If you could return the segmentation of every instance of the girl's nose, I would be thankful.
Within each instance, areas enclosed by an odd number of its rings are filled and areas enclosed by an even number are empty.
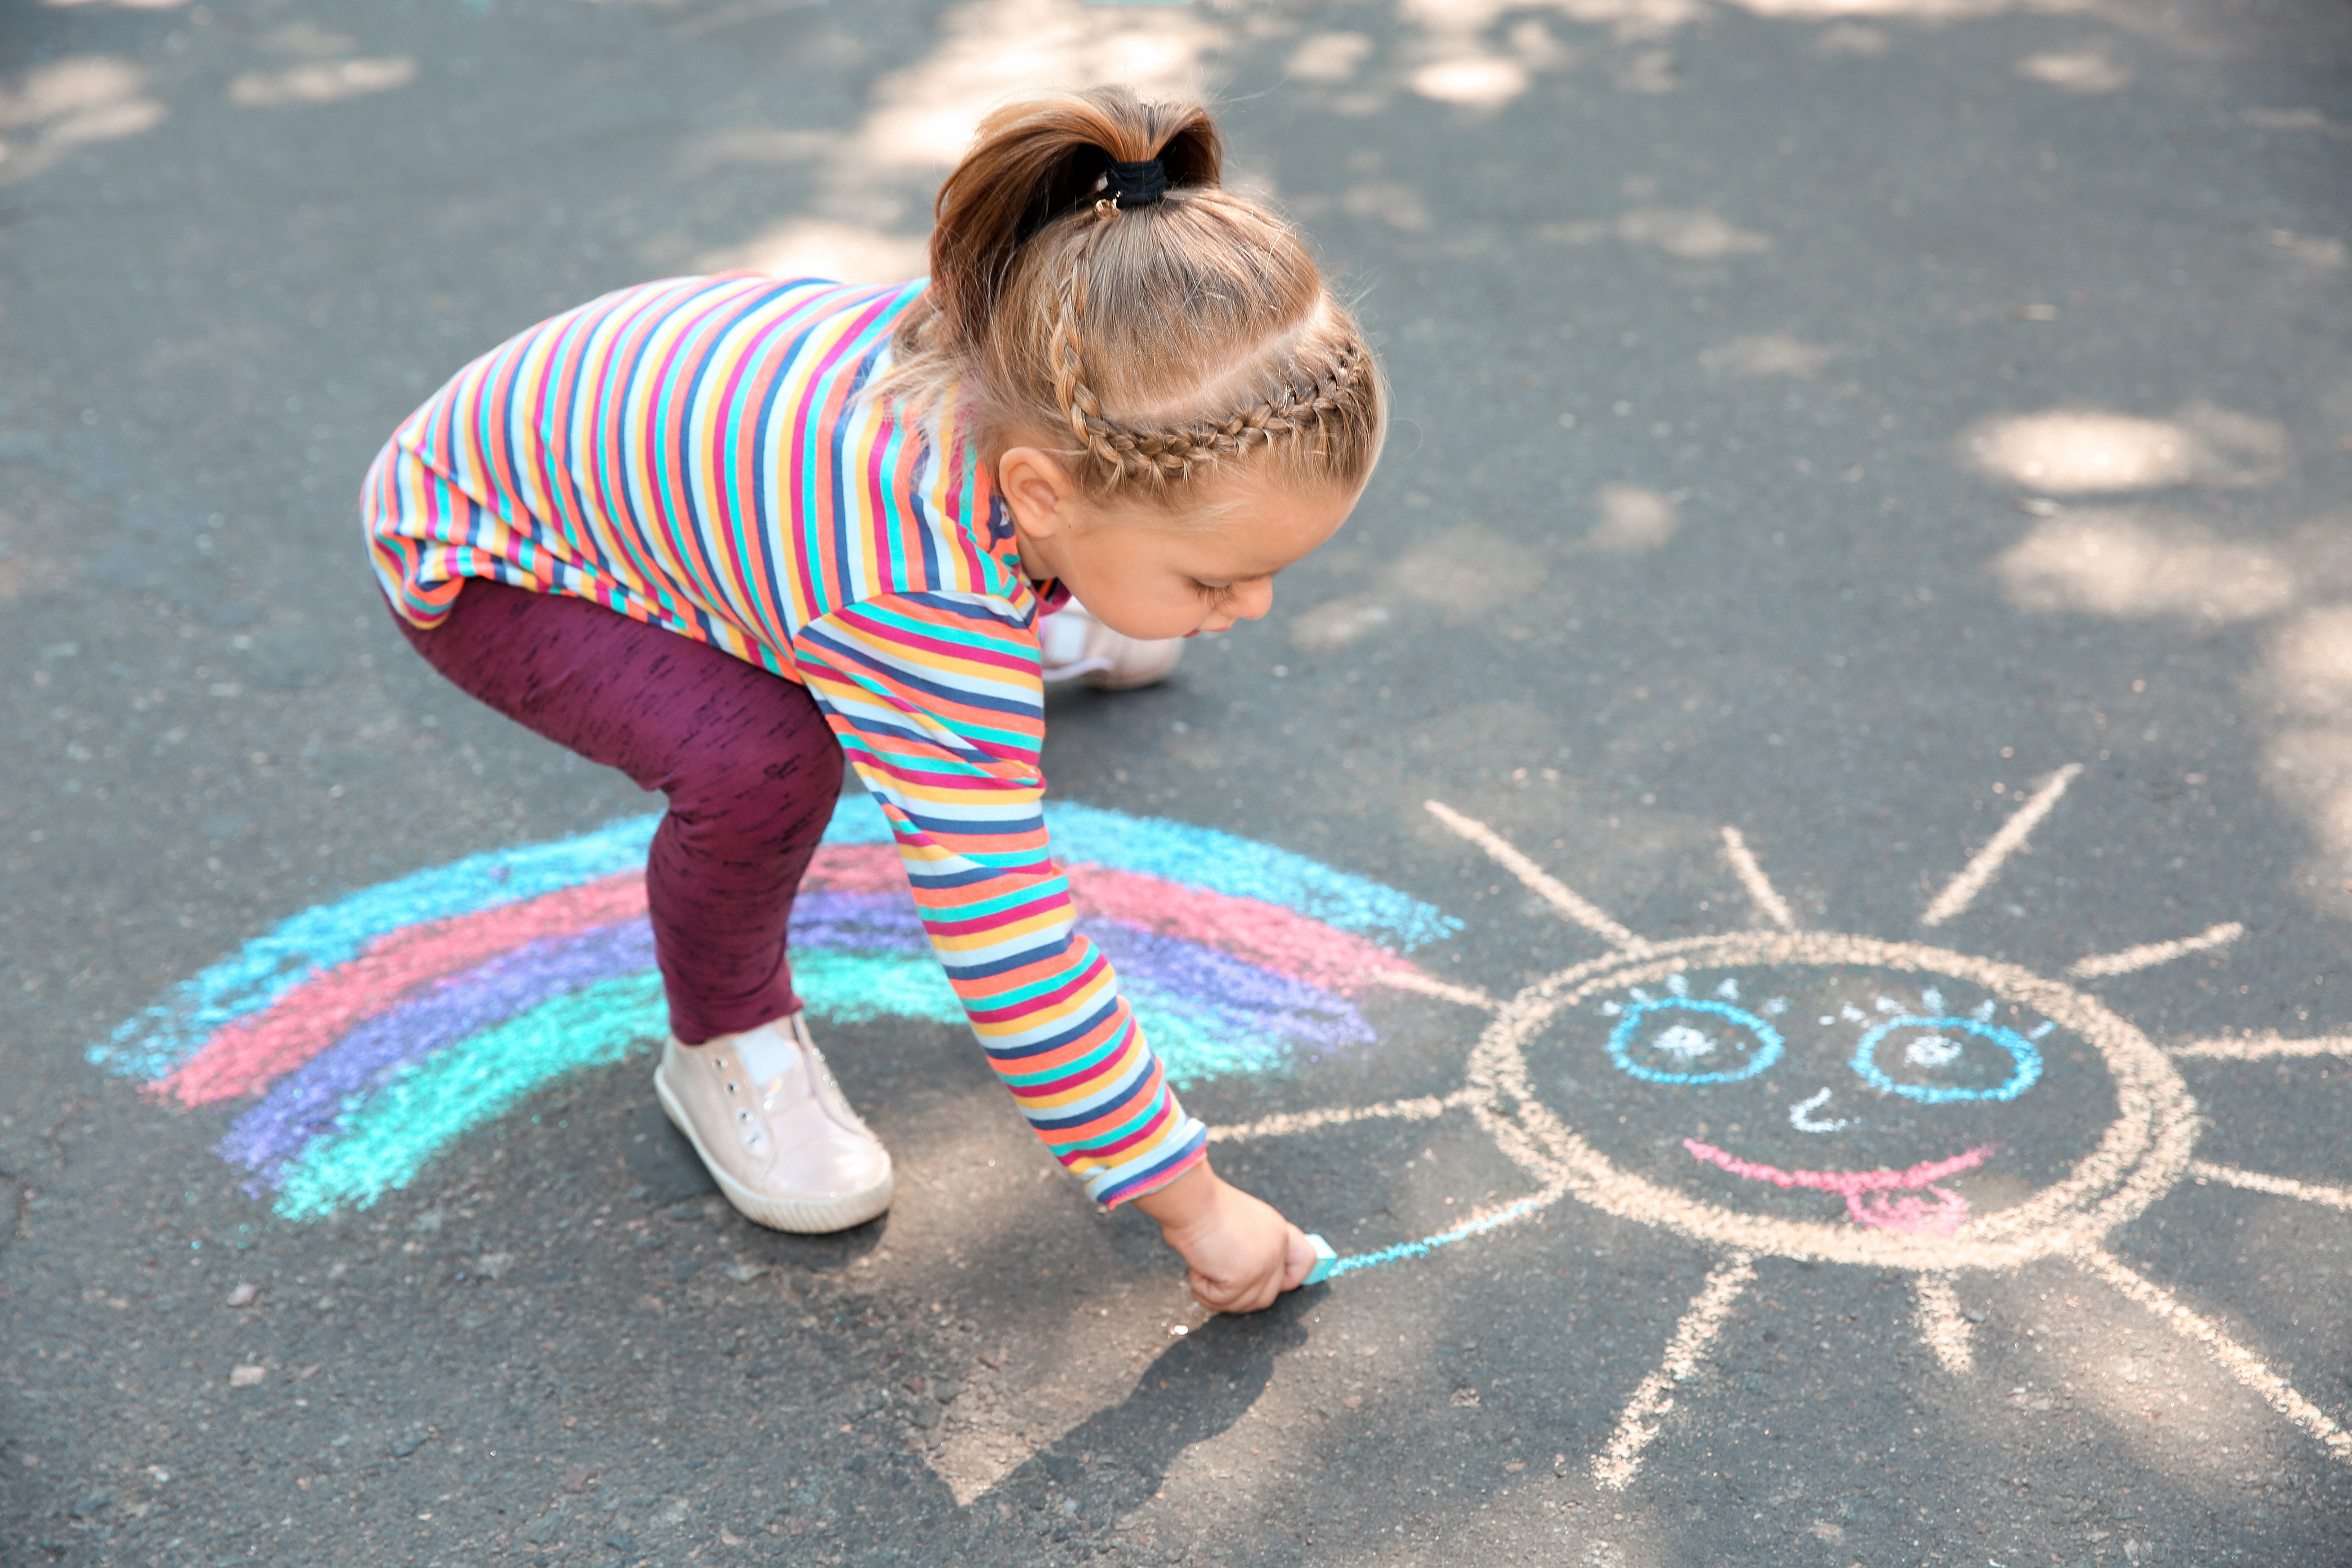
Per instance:
[[[1236,619],[1257,620],[1270,612],[1274,597],[1274,585],[1270,578],[1255,583],[1241,585],[1237,590],[1231,612]]]

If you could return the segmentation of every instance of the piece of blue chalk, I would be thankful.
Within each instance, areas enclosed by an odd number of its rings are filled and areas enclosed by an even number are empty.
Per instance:
[[[1327,1241],[1318,1235],[1310,1234],[1306,1238],[1316,1256],[1317,1260],[1302,1282],[1303,1287],[1320,1284],[1329,1278],[1339,1261],[1337,1253]]]

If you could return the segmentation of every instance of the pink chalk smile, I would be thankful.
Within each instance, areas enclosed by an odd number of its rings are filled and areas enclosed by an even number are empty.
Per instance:
[[[1983,1145],[1941,1161],[1921,1163],[1906,1169],[1851,1172],[1789,1171],[1743,1159],[1698,1140],[1685,1138],[1683,1144],[1696,1158],[1741,1177],[1781,1186],[1834,1193],[1845,1198],[1850,1216],[1860,1226],[1953,1236],[1970,1210],[1965,1198],[1933,1184],[1937,1182],[1983,1163],[1998,1152],[1998,1144]],[[1933,1200],[1909,1194],[1918,1193],[1933,1194]]]

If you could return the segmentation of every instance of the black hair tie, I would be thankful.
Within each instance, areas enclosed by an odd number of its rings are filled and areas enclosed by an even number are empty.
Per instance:
[[[1108,188],[1106,195],[1119,211],[1148,205],[1160,201],[1169,185],[1162,163],[1156,158],[1134,163],[1111,162],[1107,172]]]

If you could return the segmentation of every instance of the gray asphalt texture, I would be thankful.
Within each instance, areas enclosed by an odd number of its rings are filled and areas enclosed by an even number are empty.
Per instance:
[[[0,757],[0,1562],[90,1563],[824,1563],[2326,1564],[2352,1563],[2352,1462],[2321,1439],[2352,1420],[2352,1065],[2342,1053],[2179,1062],[2201,1116],[2198,1160],[2288,1180],[2272,1194],[2184,1174],[2105,1245],[2305,1400],[2300,1425],[2197,1342],[2065,1258],[1952,1279],[1971,1360],[1956,1370],[1924,1340],[1910,1273],[1764,1256],[1617,1489],[1593,1469],[1723,1250],[1580,1203],[1225,1321],[1205,1318],[1139,1215],[1097,1220],[1028,1139],[967,1039],[925,1025],[832,1030],[833,1060],[903,1163],[895,1212],[841,1238],[789,1239],[734,1218],[658,1117],[641,1060],[570,1079],[369,1209],[319,1223],[277,1219],[214,1153],[224,1110],[183,1110],[88,1064],[84,1051],[184,978],[310,904],[473,852],[569,835],[648,807],[625,782],[565,758],[443,687],[391,632],[354,537],[356,484],[390,427],[457,366],[515,330],[614,286],[711,264],[797,220],[885,258],[919,240],[938,168],[890,115],[961,113],[1017,84],[1198,68],[1223,96],[1238,170],[1302,221],[1380,339],[1399,417],[1383,469],[1340,540],[1284,579],[1275,616],[1192,654],[1163,689],[1056,698],[1048,766],[1058,796],[1226,828],[1413,892],[1465,922],[1421,961],[1500,998],[1603,947],[1423,808],[1433,797],[1489,825],[1619,921],[1659,940],[1762,924],[1719,833],[1736,825],[1800,923],[1897,940],[2030,792],[2071,763],[2085,771],[1937,942],[2057,977],[2078,959],[2241,923],[2235,942],[2081,985],[2157,1042],[2352,1037],[2352,22],[2327,4],[1630,0],[1139,7],[436,0],[5,1],[0,21],[0,598],[7,740]],[[1528,1183],[1466,1115],[1221,1145],[1220,1165],[1349,1251],[1431,1233]],[[1213,1122],[1453,1090],[1483,1015],[1402,995],[1360,1059],[1190,1094]],[[1535,1065],[1559,1115],[1671,1182],[1701,1183],[1624,1079],[1552,1043]],[[2058,1170],[2113,1100],[2059,1040],[2047,1116],[2019,1102],[2016,1168]],[[1804,1157],[1775,1105],[1755,1158]]]

